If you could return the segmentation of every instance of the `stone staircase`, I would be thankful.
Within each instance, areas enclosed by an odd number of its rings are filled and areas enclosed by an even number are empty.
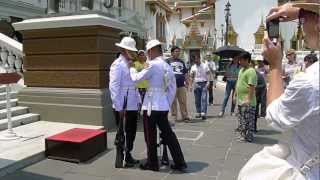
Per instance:
[[[30,111],[28,107],[20,106],[18,105],[17,92],[11,92],[10,95],[12,118],[12,126],[15,127],[41,120],[40,119],[40,115],[38,114],[30,113]],[[7,122],[6,97],[6,88],[3,84],[0,87],[0,131],[8,129],[7,128]]]

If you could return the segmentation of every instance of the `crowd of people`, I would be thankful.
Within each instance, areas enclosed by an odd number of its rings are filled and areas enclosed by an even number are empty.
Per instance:
[[[216,85],[216,66],[209,52],[202,59],[196,55],[190,56],[194,63],[188,71],[185,61],[180,58],[181,49],[175,46],[171,48],[171,55],[170,59],[164,59],[161,43],[157,40],[150,40],[146,46],[146,51],[136,49],[136,42],[130,37],[124,37],[117,45],[121,52],[110,68],[110,80],[109,87],[115,115],[117,122],[125,115],[127,120],[125,128],[126,136],[126,166],[131,167],[140,162],[131,156],[136,133],[138,115],[142,110],[145,140],[147,148],[147,162],[140,165],[140,169],[158,171],[159,169],[157,151],[157,126],[163,134],[163,141],[168,146],[174,162],[170,168],[183,171],[187,166],[180,145],[168,119],[169,110],[175,122],[192,122],[187,106],[187,94],[189,89],[194,94],[196,113],[195,118],[207,119],[207,106],[213,104],[214,98],[213,92]],[[319,129],[319,63],[316,53],[309,53],[304,59],[304,64],[297,64],[295,51],[290,49],[285,52],[286,62],[283,62],[282,49],[279,42],[275,44],[268,38],[268,34],[265,34],[263,50],[264,61],[258,61],[256,65],[249,52],[244,51],[235,56],[227,66],[223,79],[226,85],[223,102],[218,116],[223,117],[225,113],[228,101],[231,94],[231,116],[236,115],[238,119],[238,126],[235,130],[239,132],[239,142],[254,142],[254,133],[258,132],[257,123],[258,117],[265,117],[270,124],[277,129],[283,130],[293,128],[292,154],[287,160],[295,166],[299,167],[310,158],[313,153],[319,150],[320,138]],[[281,21],[285,21],[304,18],[303,28],[306,34],[305,39],[309,47],[315,49],[319,48],[319,12],[313,11],[314,7],[302,6],[289,3],[282,6],[272,9],[267,17],[267,21],[280,17]],[[320,177],[312,170],[310,177]],[[181,118],[180,120],[177,105],[179,105]],[[319,1],[315,3],[319,8]],[[125,96],[128,102],[124,103]]]

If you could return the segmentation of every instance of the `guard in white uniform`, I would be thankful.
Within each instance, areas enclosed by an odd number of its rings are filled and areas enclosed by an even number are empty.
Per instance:
[[[128,95],[127,99],[126,114],[126,121],[124,122],[125,126],[125,135],[126,153],[125,157],[126,167],[131,167],[140,162],[132,157],[130,152],[132,151],[136,135],[137,125],[138,105],[140,102],[140,97],[138,91],[135,86],[135,84],[130,77],[129,68],[132,56],[132,52],[133,53],[137,52],[135,40],[130,37],[124,37],[120,43],[114,44],[119,47],[121,52],[120,56],[113,62],[110,68],[109,83],[109,87],[115,118],[118,125],[121,113],[123,113],[123,109],[124,97]]]
[[[135,69],[130,68],[132,81],[138,82],[144,80],[149,80],[149,85],[143,102],[142,109],[146,117],[144,120],[144,130],[148,156],[146,164],[140,164],[140,168],[144,170],[149,170],[158,171],[159,167],[157,153],[157,125],[163,135],[162,139],[169,149],[175,165],[171,165],[171,168],[177,170],[183,170],[187,167],[179,143],[175,134],[170,127],[167,115],[175,96],[176,88],[175,76],[170,65],[166,63],[162,55],[161,43],[157,40],[152,40],[147,43],[146,48],[150,62],[148,67],[138,73]]]

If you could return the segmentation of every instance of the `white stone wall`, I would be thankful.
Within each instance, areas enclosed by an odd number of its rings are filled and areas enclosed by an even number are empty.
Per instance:
[[[176,37],[177,38],[183,38],[186,34],[188,31],[187,32],[187,27],[182,23],[180,22],[179,15],[177,14],[172,14],[170,17],[168,24],[168,31],[170,32],[166,34],[168,34],[168,38],[167,39],[171,41],[175,33]]]
[[[46,8],[47,6],[47,0],[11,0],[14,1],[18,1],[28,3],[38,7]]]
[[[153,14],[150,10],[150,6],[148,5],[146,5],[145,10],[145,18],[146,16],[145,24],[145,28],[147,32],[147,35],[148,39],[155,39],[156,37],[156,18],[155,14]]]
[[[147,38],[150,39],[155,39],[156,37],[157,29],[156,31],[157,18],[155,18],[159,15],[160,16],[166,17],[166,13],[168,13],[163,9],[157,6],[156,5],[156,10],[155,12],[151,12],[150,10],[150,6],[149,5],[145,5],[145,11],[144,9],[145,15],[145,28],[147,32]],[[166,48],[168,48],[169,42],[171,42],[172,36],[173,38],[172,29],[170,23],[172,17],[171,15],[169,20],[164,19],[168,23],[165,23],[166,28],[165,26],[166,41],[167,41],[165,45],[163,46]]]

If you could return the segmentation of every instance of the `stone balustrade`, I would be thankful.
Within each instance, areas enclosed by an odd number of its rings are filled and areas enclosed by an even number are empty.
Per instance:
[[[115,0],[103,0],[105,1],[97,0],[48,0],[47,9],[47,13],[50,14],[55,14],[65,10],[77,12],[79,11],[92,10],[94,9],[94,6],[99,7],[105,6],[103,7],[108,8],[109,8],[113,7],[114,1]]]
[[[23,53],[22,44],[19,42],[1,33],[0,34],[0,70],[2,73],[7,71],[8,72],[17,72],[22,75],[23,75],[23,63],[22,59],[23,57]]]

